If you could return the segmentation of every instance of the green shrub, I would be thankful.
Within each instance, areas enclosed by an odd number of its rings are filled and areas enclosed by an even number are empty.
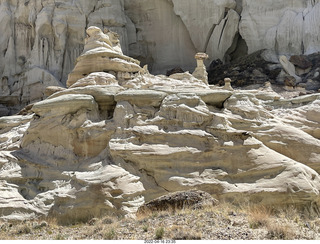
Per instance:
[[[107,240],[115,240],[116,238],[116,233],[114,229],[113,228],[108,230],[107,230],[104,235],[104,239]]]
[[[164,234],[164,228],[162,227],[160,228],[158,228],[155,233],[155,239],[158,240],[163,238]]]
[[[59,233],[59,234],[55,236],[54,240],[66,240],[64,236]]]
[[[19,228],[17,233],[20,234],[30,234],[31,232],[31,228],[29,226],[25,225],[23,226],[20,228]]]
[[[148,226],[146,225],[143,226],[143,231],[146,232],[148,231]]]

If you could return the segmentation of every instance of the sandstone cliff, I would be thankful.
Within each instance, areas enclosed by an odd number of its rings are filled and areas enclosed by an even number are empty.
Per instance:
[[[13,114],[26,105],[44,99],[44,88],[49,85],[64,86],[77,58],[83,50],[85,35],[84,30],[90,26],[106,27],[120,35],[123,53],[141,61],[142,65],[148,64],[151,72],[156,74],[161,73],[176,66],[180,66],[185,70],[192,70],[196,67],[193,57],[196,52],[207,52],[210,58],[208,62],[217,59],[224,61],[229,61],[238,57],[267,47],[271,52],[268,59],[278,62],[277,55],[308,54],[319,51],[319,22],[320,0],[286,0],[282,1],[268,0],[259,1],[247,0],[200,0],[94,0],[90,1],[82,0],[71,1],[43,0],[0,0],[0,83],[1,89],[0,99],[1,103],[0,110],[1,115]]]
[[[320,183],[320,112],[319,108],[320,94],[314,94],[288,99],[282,97],[275,93],[270,84],[258,90],[233,90],[227,78],[225,87],[209,86],[204,79],[194,77],[189,72],[174,74],[169,77],[162,75],[155,76],[150,74],[146,67],[132,70],[137,65],[136,60],[117,52],[110,41],[114,36],[113,32],[100,30],[94,26],[85,31],[88,35],[84,49],[68,79],[69,88],[50,87],[48,98],[25,108],[21,115],[0,117],[0,217],[4,219],[28,219],[43,216],[53,216],[62,222],[85,219],[110,214],[134,215],[138,208],[146,202],[169,192],[191,189],[204,190],[219,199],[230,201],[240,201],[244,196],[254,203],[270,205],[296,205],[318,214]],[[89,74],[85,73],[92,62],[92,56],[105,65]],[[82,78],[74,82],[72,74],[82,74]],[[198,53],[197,58],[206,56]]]

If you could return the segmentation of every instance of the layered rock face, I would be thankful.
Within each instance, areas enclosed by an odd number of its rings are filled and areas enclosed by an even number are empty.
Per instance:
[[[131,74],[127,79],[119,79],[112,62],[106,62],[102,70],[97,70],[78,80],[67,89],[49,88],[51,95],[45,100],[26,108],[24,114],[0,118],[0,211],[2,219],[25,219],[43,216],[54,216],[63,223],[111,214],[134,215],[139,207],[147,202],[167,193],[195,189],[206,191],[216,198],[231,201],[240,201],[245,198],[254,203],[278,205],[292,204],[305,207],[313,211],[318,211],[320,183],[320,143],[319,110],[320,96],[316,94],[286,100],[272,90],[271,86],[258,90],[232,90],[229,78],[224,88],[209,86],[205,81],[195,78],[189,72],[174,74],[169,77],[151,75],[146,68],[132,73],[127,65],[127,57],[119,55],[116,60],[118,64],[122,63],[127,69],[120,71]],[[91,50],[100,61],[109,58],[93,46]],[[89,32],[92,38],[101,36],[103,31]],[[75,67],[73,72],[79,73],[84,66]],[[90,61],[91,57],[84,55],[82,62]],[[108,43],[104,38],[103,45]]]
[[[139,60],[143,65],[148,63],[150,72],[155,74],[164,73],[168,70],[178,66],[185,70],[195,69],[194,54],[198,52],[206,52],[209,56],[208,64],[213,60],[219,59],[225,62],[255,51],[266,48],[271,51],[270,59],[278,63],[277,55],[308,54],[319,51],[319,28],[318,28],[320,5],[319,0],[285,0],[280,2],[273,0],[254,1],[250,0],[129,0],[67,0],[63,1],[51,0],[0,0],[0,72],[1,100],[0,115],[6,115],[16,113],[25,105],[42,100],[45,96],[44,91],[46,86],[65,86],[69,74],[74,67],[76,59],[83,51],[84,40],[86,36],[85,29],[90,26],[106,27],[119,34],[124,54]]]

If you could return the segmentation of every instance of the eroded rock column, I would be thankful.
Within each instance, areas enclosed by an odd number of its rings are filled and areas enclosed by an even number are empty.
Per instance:
[[[204,83],[208,85],[208,74],[206,70],[206,66],[204,64],[204,60],[208,59],[209,56],[205,53],[198,53],[195,56],[196,61],[197,59],[197,66],[194,72],[193,71],[193,76],[198,79],[202,80]]]

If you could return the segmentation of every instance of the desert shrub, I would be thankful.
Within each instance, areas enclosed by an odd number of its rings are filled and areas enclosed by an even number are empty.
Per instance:
[[[109,225],[115,222],[114,221],[112,218],[107,217],[103,219],[102,222],[102,223],[106,225]]]
[[[155,235],[155,239],[158,240],[162,239],[164,235],[164,228],[162,227],[157,229],[156,228]]]
[[[45,221],[43,221],[39,224],[35,223],[33,227],[33,229],[40,229],[44,227],[47,227],[48,225],[49,224]]]
[[[57,234],[54,238],[54,240],[66,240],[66,239],[63,235],[59,233],[60,234]]]
[[[144,225],[143,227],[143,231],[146,232],[148,232],[148,225]]]
[[[105,240],[113,240],[117,239],[117,236],[115,231],[112,227],[111,229],[107,229],[104,234],[103,236]]]
[[[93,226],[98,222],[98,218],[93,218],[88,221],[88,225]]]
[[[21,226],[23,227],[18,228],[17,234],[30,234],[31,232],[31,228],[29,226],[25,225]]]

